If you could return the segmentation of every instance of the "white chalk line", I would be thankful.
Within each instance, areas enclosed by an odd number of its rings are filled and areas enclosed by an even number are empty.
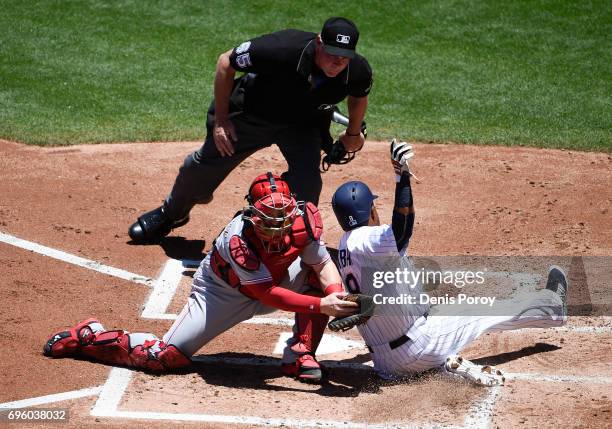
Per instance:
[[[103,386],[97,386],[88,388],[53,394],[15,401],[10,402],[0,403],[0,409],[15,408],[23,408],[46,404],[63,401],[98,395],[102,390]]]
[[[160,315],[165,315],[167,308],[172,300],[180,283],[184,266],[182,261],[173,259],[169,259],[165,264],[160,275],[153,283],[153,289],[148,298],[141,315],[144,318],[155,319]]]
[[[415,429],[419,428],[424,429],[431,429],[435,428],[446,429],[459,429],[459,426],[448,426],[439,424],[394,422],[376,423],[346,421],[324,420],[306,420],[287,418],[268,418],[253,416],[218,415],[204,414],[177,413],[155,412],[131,411],[122,411],[118,410],[104,417],[146,420],[171,421],[182,421],[216,423],[233,424],[241,424],[250,426],[287,427],[303,428],[307,427],[320,428],[368,429],[383,429],[398,428]]]
[[[464,428],[485,429],[489,427],[495,403],[501,392],[502,386],[494,386],[490,388],[488,393],[484,399],[476,403],[469,409],[464,421]]]
[[[204,414],[194,413],[175,413],[148,411],[139,411],[119,410],[119,405],[131,380],[133,371],[123,368],[113,368],[106,383],[101,389],[98,400],[91,411],[91,416],[114,418],[172,421],[186,421],[267,426],[336,428],[387,428],[391,427],[404,428],[431,428],[436,427],[449,429],[460,427],[447,425],[407,422],[389,422],[379,423],[357,422],[345,420],[310,420],[287,418],[268,418],[256,416]],[[487,429],[490,425],[495,403],[503,390],[504,386],[493,386],[484,399],[475,403],[468,411],[462,427],[466,428]],[[552,376],[536,374],[506,373],[507,380],[530,380],[537,381],[601,383],[612,384],[612,378],[608,377],[572,376]],[[226,364],[264,366],[279,366],[279,360],[265,357],[259,358],[220,358],[204,356],[195,356],[193,361],[214,364]],[[336,362],[325,362],[326,367],[343,368],[349,368],[371,370],[367,365],[355,364],[349,365]]]
[[[98,399],[92,408],[90,414],[93,416],[109,416],[116,411],[128,386],[133,374],[130,369],[116,367],[111,369],[109,376],[104,384],[100,393]]]
[[[602,384],[612,384],[612,377],[592,376],[561,375],[549,375],[525,373],[508,373],[504,372],[504,376],[509,380],[519,380],[543,382],[579,383]]]
[[[287,326],[292,327],[294,324],[294,319],[288,318],[280,318],[262,317],[256,316],[251,319],[241,322],[247,324],[259,324],[266,325]]]
[[[98,395],[98,399],[92,408],[91,415],[97,417],[208,422],[213,423],[229,423],[266,426],[312,427],[344,428],[423,427],[439,427],[450,428],[455,426],[443,426],[435,424],[419,424],[400,422],[387,422],[383,424],[374,424],[363,422],[324,420],[311,420],[268,418],[253,416],[147,412],[121,411],[118,407],[132,378],[133,373],[130,369],[116,367],[112,369],[104,385],[67,392],[0,404],[0,408],[22,408]],[[464,423],[465,428],[488,428],[496,399],[502,391],[503,386],[494,386],[484,400],[473,405],[467,413]],[[505,373],[507,380],[523,380],[544,382],[612,384],[612,377],[598,377],[565,375],[557,376],[523,373]],[[194,356],[193,361],[212,364],[267,366],[278,367],[280,360],[265,357],[259,358],[225,358],[204,356]],[[356,364],[331,361],[322,361],[326,367],[359,370],[371,370],[372,363]]]
[[[144,276],[139,275],[117,268],[105,265],[95,261],[87,259],[65,252],[25,240],[19,238],[5,233],[0,232],[0,241],[5,243],[46,256],[68,263],[108,275],[148,286],[152,285],[153,280]]]
[[[491,423],[494,406],[502,391],[503,386],[493,386],[488,394],[483,401],[478,402],[471,407],[466,416],[464,423],[464,428],[484,429],[488,429]],[[557,376],[553,375],[534,374],[526,373],[513,373],[503,372],[507,380],[520,380],[542,382],[577,383],[606,384],[612,384],[612,377],[574,376],[576,375],[561,375]]]
[[[310,420],[287,418],[268,418],[256,416],[183,413],[174,413],[147,411],[139,411],[119,410],[119,405],[133,375],[131,370],[123,368],[113,368],[106,382],[101,388],[98,400],[91,410],[91,415],[97,417],[177,421],[189,421],[217,423],[255,425],[260,426],[309,427],[324,428],[331,428],[380,429],[392,427],[403,428],[440,428],[451,429],[457,427],[432,424],[416,424],[404,422],[388,422],[375,424],[364,422],[325,420]]]
[[[334,334],[327,333],[324,334],[320,343],[317,349],[317,356],[336,353],[356,349],[365,349],[365,343],[362,341],[356,341],[351,339],[347,339]],[[293,332],[281,332],[272,352],[272,354],[278,355],[282,355],[289,339],[293,337]]]
[[[612,326],[599,326],[601,327],[595,326],[563,326],[561,327],[548,328],[558,332],[563,332],[586,333],[592,333],[596,334],[605,333],[612,333]]]

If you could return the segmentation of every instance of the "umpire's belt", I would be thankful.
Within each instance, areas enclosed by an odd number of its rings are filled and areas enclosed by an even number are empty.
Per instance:
[[[389,342],[388,344],[391,350],[393,350],[401,346],[407,342],[411,340],[409,336],[405,334],[396,339]],[[374,352],[373,348],[368,345],[366,345],[370,353],[374,353]],[[422,315],[426,320],[428,316],[428,312],[427,312]]]

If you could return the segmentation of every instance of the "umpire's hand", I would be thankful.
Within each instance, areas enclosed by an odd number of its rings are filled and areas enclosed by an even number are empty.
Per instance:
[[[229,119],[217,119],[213,129],[213,137],[215,145],[222,157],[234,155],[234,148],[233,143],[238,140],[234,126]]]
[[[362,132],[357,135],[352,135],[346,134],[346,130],[340,134],[339,139],[343,144],[347,152],[354,152],[360,150],[363,146],[365,142],[365,138]]]

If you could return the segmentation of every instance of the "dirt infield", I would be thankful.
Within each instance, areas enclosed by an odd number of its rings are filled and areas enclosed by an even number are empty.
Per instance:
[[[466,350],[466,357],[498,365],[513,376],[502,388],[484,389],[432,374],[402,383],[381,383],[369,372],[367,352],[355,331],[329,338],[330,352],[320,357],[330,368],[330,384],[320,387],[303,385],[278,374],[278,357],[273,351],[281,335],[290,331],[289,314],[280,312],[251,324],[241,324],[203,348],[193,368],[185,373],[158,377],[83,361],[44,359],[41,347],[50,332],[95,314],[106,327],[164,334],[184,301],[195,262],[205,255],[216,235],[244,201],[245,187],[263,169],[282,172],[286,164],[277,149],[264,149],[246,161],[220,186],[211,205],[195,207],[190,224],[173,232],[161,245],[131,246],[126,230],[141,212],[158,206],[171,186],[181,161],[200,143],[143,143],[45,148],[31,147],[0,140],[0,250],[1,345],[6,349],[0,367],[4,387],[0,392],[0,404],[73,391],[69,399],[32,400],[21,405],[70,409],[70,427],[126,425],[126,418],[133,427],[168,427],[168,421],[194,427],[314,426],[319,427],[356,427],[396,425],[459,427],[513,427],[519,424],[542,427],[612,427],[612,322],[609,317],[573,317],[566,328],[486,335]],[[554,255],[588,272],[599,263],[592,290],[600,291],[602,303],[610,298],[612,266],[585,257],[612,255],[612,155],[523,148],[416,144],[415,172],[422,182],[413,186],[417,216],[411,247],[413,255]],[[378,195],[381,219],[391,219],[394,183],[385,144],[370,142],[353,163],[326,172],[320,206],[325,224],[325,240],[334,247],[341,235],[329,203],[336,186],[348,179],[365,180]],[[162,279],[174,279],[176,288],[165,307],[153,298]],[[57,426],[53,423],[29,423],[33,427]]]

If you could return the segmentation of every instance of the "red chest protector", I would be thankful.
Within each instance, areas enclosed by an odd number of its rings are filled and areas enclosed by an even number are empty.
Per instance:
[[[300,255],[302,248],[296,247],[293,243],[289,244],[288,248],[281,252],[268,253],[263,245],[254,232],[252,228],[245,228],[244,234],[248,241],[248,243],[255,251],[260,260],[266,267],[272,276],[274,284],[278,285],[287,273],[288,268],[295,260]]]
[[[247,243],[244,243],[239,237],[235,236],[230,240],[230,252],[235,261],[243,266],[240,260],[246,261],[251,261],[250,267],[244,267],[252,270],[252,260],[254,256],[262,262],[269,271],[273,279],[274,284],[279,284],[287,273],[288,268],[297,258],[305,247],[313,241],[319,240],[323,230],[322,220],[318,209],[311,203],[307,203],[304,207],[302,215],[296,218],[292,227],[290,234],[285,237],[287,246],[285,251],[279,252],[268,252],[260,240],[256,235],[253,228],[250,224],[246,224],[243,230],[243,234],[246,239]],[[255,254],[248,257],[234,258],[234,255],[244,255],[246,246]]]

